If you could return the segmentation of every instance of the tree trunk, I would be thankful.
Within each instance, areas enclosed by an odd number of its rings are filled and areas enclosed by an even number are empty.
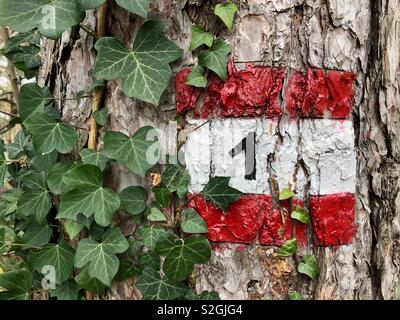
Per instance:
[[[400,239],[400,168],[399,111],[398,75],[399,61],[399,0],[257,0],[235,1],[239,8],[232,33],[228,33],[216,20],[213,9],[217,1],[199,0],[154,0],[149,18],[161,17],[166,24],[165,31],[167,36],[185,50],[183,57],[172,66],[175,73],[195,62],[188,49],[191,38],[190,25],[197,22],[208,29],[216,27],[216,34],[232,45],[232,59],[240,69],[247,63],[286,68],[284,88],[288,86],[290,76],[296,71],[305,71],[310,68],[329,70],[352,71],[357,75],[352,121],[355,129],[357,158],[357,186],[355,220],[357,232],[353,244],[333,247],[315,247],[311,242],[300,250],[297,258],[282,258],[277,256],[275,247],[232,244],[215,244],[211,261],[207,266],[197,266],[192,278],[197,291],[210,290],[218,291],[222,299],[287,299],[288,292],[296,290],[306,299],[395,299],[399,279],[400,257],[399,251]],[[46,40],[44,44],[44,64],[40,74],[40,84],[51,87],[55,97],[70,98],[90,84],[96,55],[93,38],[81,29],[65,32],[60,41]],[[119,81],[107,81],[103,102],[111,115],[108,129],[132,134],[141,126],[150,125],[164,130],[176,113],[173,80],[163,97],[161,105],[157,107],[125,97]],[[143,20],[119,8],[111,0],[107,20],[107,32],[129,45]],[[64,120],[89,130],[91,105],[91,99],[84,99],[78,104],[73,101],[65,101],[59,104]],[[120,167],[113,166],[110,181],[117,192],[129,185],[141,185],[149,187],[150,179],[139,177]],[[307,252],[315,252],[321,272],[315,282],[296,272],[296,260]],[[141,297],[132,280],[117,284],[102,298],[111,299],[136,299]],[[88,13],[84,24],[96,29],[96,11]],[[86,145],[88,137],[87,131],[81,130],[78,148]],[[124,231],[128,234],[136,229],[129,221]],[[283,117],[278,127],[283,128],[291,121]],[[307,179],[310,175],[310,168],[300,164]],[[275,150],[279,150],[285,139],[278,139]],[[279,96],[281,105],[285,105],[285,96]],[[305,202],[309,198],[306,187]]]

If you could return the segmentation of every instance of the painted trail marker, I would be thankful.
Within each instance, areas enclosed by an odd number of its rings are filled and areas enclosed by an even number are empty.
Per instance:
[[[292,221],[290,217],[289,203],[280,202],[281,209],[274,207],[270,189],[272,180],[276,180],[280,190],[291,185],[296,192],[295,206],[307,203],[311,215],[315,245],[338,245],[351,243],[356,231],[354,221],[356,178],[356,162],[354,128],[350,119],[354,95],[354,73],[311,69],[304,73],[294,72],[290,76],[285,89],[283,83],[286,76],[286,69],[248,66],[245,70],[237,70],[231,63],[226,83],[216,78],[212,79],[203,97],[204,102],[198,110],[194,105],[201,92],[184,84],[187,68],[176,78],[177,103],[178,111],[194,110],[194,119],[189,120],[189,125],[198,128],[189,134],[184,149],[185,161],[191,176],[190,191],[194,194],[201,192],[212,176],[231,177],[230,185],[246,194],[223,212],[198,195],[189,202],[189,206],[195,208],[208,224],[210,240],[218,242],[245,243],[258,243],[266,245],[280,245],[292,237]],[[307,244],[307,226],[297,223],[296,234],[300,244]],[[281,106],[278,99],[280,95],[284,97],[285,105]]]

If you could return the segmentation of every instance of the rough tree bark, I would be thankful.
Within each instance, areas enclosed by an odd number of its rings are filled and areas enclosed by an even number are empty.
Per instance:
[[[222,244],[214,250],[211,262],[206,266],[198,266],[193,275],[193,283],[197,290],[217,290],[223,299],[285,299],[289,290],[298,289],[306,299],[392,299],[396,297],[400,265],[400,154],[399,125],[400,121],[398,84],[400,39],[399,20],[400,0],[256,0],[234,1],[240,6],[231,35],[217,24],[212,12],[216,0],[161,0],[152,2],[151,18],[161,17],[166,23],[166,35],[184,49],[188,48],[191,36],[190,27],[192,23],[198,23],[210,28],[232,45],[234,61],[240,66],[249,61],[262,65],[288,67],[285,86],[293,69],[305,71],[308,67],[352,71],[357,74],[354,119],[358,160],[358,178],[356,221],[358,231],[353,244],[334,248],[303,248],[300,253],[314,251],[318,259],[321,271],[318,281],[310,281],[297,273],[293,258],[277,258],[275,247],[247,246],[245,250],[237,250],[238,245]],[[60,41],[45,40],[43,48],[43,67],[40,73],[40,84],[50,86],[55,96],[69,98],[89,84],[96,53],[93,47],[93,38],[81,29],[65,32]],[[103,103],[111,114],[109,129],[132,134],[142,125],[150,125],[163,129],[175,115],[175,98],[172,82],[159,108],[125,97],[118,81],[107,82]],[[130,45],[143,19],[125,12],[110,1],[107,23],[107,34],[111,34]],[[59,105],[64,119],[79,127],[89,128],[91,104],[90,98],[79,102],[66,101]],[[149,186],[150,180],[136,176],[119,167],[113,167],[110,180],[114,188],[118,191],[131,184]],[[141,297],[132,280],[115,285],[103,298],[110,299],[136,299]],[[195,61],[186,49],[184,56],[172,66],[175,72]],[[95,12],[89,12],[84,23],[95,29],[96,25]],[[88,137],[87,131],[80,131],[79,147],[86,145]],[[136,226],[127,223],[125,233],[133,232]]]

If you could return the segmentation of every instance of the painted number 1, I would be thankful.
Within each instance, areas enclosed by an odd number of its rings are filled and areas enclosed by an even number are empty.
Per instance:
[[[247,135],[238,145],[229,152],[230,156],[233,158],[242,152],[246,153],[245,154],[245,180],[256,180],[256,164],[255,143],[256,133],[252,132]]]

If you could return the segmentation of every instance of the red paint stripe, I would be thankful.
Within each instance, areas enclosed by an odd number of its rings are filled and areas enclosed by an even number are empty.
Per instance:
[[[324,246],[343,245],[352,243],[354,237],[356,232],[356,227],[354,222],[355,208],[355,198],[353,194],[339,193],[341,194],[333,194],[319,197],[315,196],[311,197],[310,202],[310,206],[314,232],[316,245]]]
[[[283,111],[279,102],[279,97],[283,90],[283,84],[286,74],[286,68],[257,67],[250,64],[243,70],[238,70],[232,62],[228,67],[228,74],[225,82],[221,81],[216,75],[211,74],[208,86],[203,92],[199,89],[185,85],[190,69],[186,68],[177,74],[175,79],[176,101],[177,112],[183,112],[189,110],[194,110],[194,116],[203,118],[216,117],[259,117],[264,116],[270,118],[282,116]],[[347,119],[351,114],[354,97],[354,84],[356,76],[353,72],[335,71],[324,71],[320,69],[309,69],[306,73],[294,72],[290,77],[284,93],[287,113],[294,117],[308,117],[340,119]],[[194,108],[199,97],[201,95],[200,109]]]

